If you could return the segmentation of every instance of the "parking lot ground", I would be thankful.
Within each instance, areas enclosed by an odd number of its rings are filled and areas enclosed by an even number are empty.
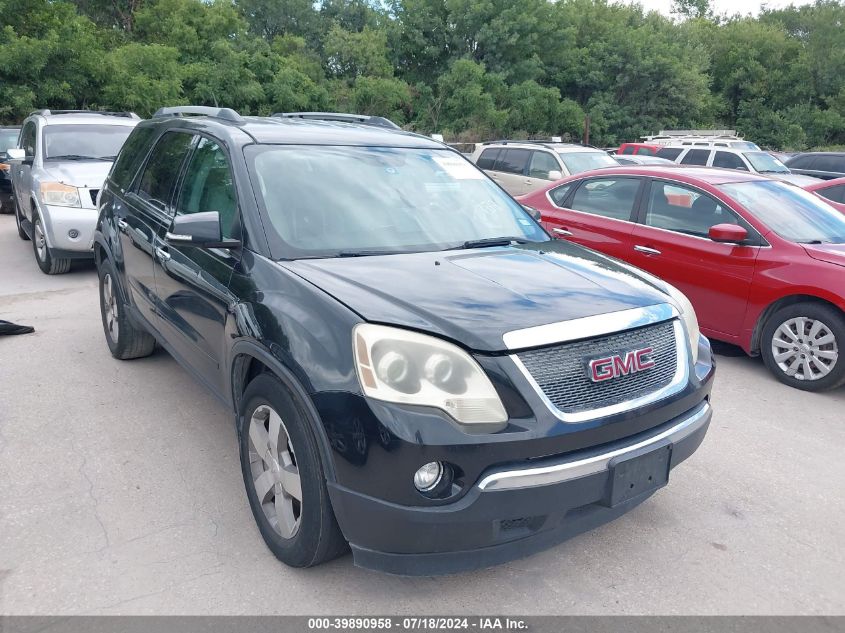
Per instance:
[[[110,358],[99,318],[96,272],[92,265],[76,265],[68,275],[49,277],[37,270],[30,244],[18,240],[12,216],[0,216],[0,318],[35,326],[35,334],[0,338],[0,614],[845,614],[843,583],[845,526],[845,390],[817,395],[790,389],[769,376],[759,360],[732,353],[720,355],[714,395],[715,417],[701,450],[673,473],[669,486],[619,520],[532,557],[484,571],[442,578],[399,578],[356,569],[349,555],[312,570],[293,570],[278,563],[266,549],[253,522],[242,486],[232,417],[161,349],[149,358],[124,363]]]

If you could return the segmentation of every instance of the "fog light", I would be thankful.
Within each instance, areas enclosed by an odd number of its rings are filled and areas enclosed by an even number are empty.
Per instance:
[[[71,229],[68,233],[68,236],[72,239],[76,239],[79,235],[79,231],[75,229]]]
[[[414,475],[414,484],[417,489],[422,492],[430,491],[438,485],[443,475],[443,465],[439,462],[430,462],[418,469]]]

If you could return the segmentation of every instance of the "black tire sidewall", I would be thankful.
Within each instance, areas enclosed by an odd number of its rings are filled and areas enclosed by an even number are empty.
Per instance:
[[[769,318],[764,326],[761,343],[761,354],[767,367],[781,382],[792,387],[807,391],[823,391],[835,388],[845,383],[845,359],[842,354],[845,343],[845,316],[834,307],[818,303],[799,303],[779,309]],[[786,375],[780,368],[774,358],[771,348],[771,341],[778,327],[789,319],[802,316],[821,321],[831,330],[835,336],[840,355],[834,368],[827,376],[814,381],[799,380]]]
[[[327,538],[328,520],[334,521],[326,487],[324,473],[316,440],[305,416],[289,392],[275,376],[264,373],[255,378],[245,390],[239,415],[239,449],[243,479],[250,506],[260,532],[269,549],[282,561],[294,567],[306,567],[312,565],[321,554],[321,540]],[[300,524],[296,534],[291,539],[285,539],[273,529],[264,514],[254,489],[249,460],[249,426],[252,414],[262,404],[269,405],[280,415],[291,440],[301,481],[302,499]]]

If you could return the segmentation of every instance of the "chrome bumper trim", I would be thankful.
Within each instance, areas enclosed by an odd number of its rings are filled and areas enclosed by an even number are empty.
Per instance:
[[[479,482],[478,487],[481,491],[515,489],[542,486],[560,483],[607,470],[611,461],[626,454],[657,444],[665,440],[675,443],[689,436],[708,423],[712,415],[712,409],[708,401],[704,401],[689,413],[685,419],[671,427],[653,436],[632,444],[607,452],[580,459],[565,461],[547,466],[495,472],[487,475]]]

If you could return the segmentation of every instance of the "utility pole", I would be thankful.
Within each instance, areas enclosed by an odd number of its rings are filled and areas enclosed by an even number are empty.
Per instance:
[[[590,137],[590,128],[591,122],[590,115],[587,113],[585,116],[584,122],[583,145],[589,145]]]

